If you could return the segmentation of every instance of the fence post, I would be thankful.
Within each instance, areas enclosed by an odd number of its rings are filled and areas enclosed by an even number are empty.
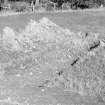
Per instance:
[[[56,3],[54,3],[54,10],[56,10]]]
[[[31,5],[32,12],[34,12],[35,7],[33,2],[32,0]]]

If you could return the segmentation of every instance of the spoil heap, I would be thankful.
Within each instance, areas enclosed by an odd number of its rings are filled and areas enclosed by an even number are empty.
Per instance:
[[[104,83],[105,75],[105,53],[104,38],[100,38],[99,34],[95,33],[71,32],[70,30],[62,28],[46,18],[43,18],[37,22],[33,20],[31,20],[25,29],[20,32],[16,32],[12,29],[8,27],[6,27],[3,31],[1,38],[2,45],[0,51],[0,57],[1,57],[0,61],[1,69],[5,71],[4,74],[5,77],[17,75],[18,74],[22,78],[22,82],[21,85],[34,85],[39,88],[44,87],[44,88],[51,87],[49,88],[62,86],[65,90],[69,90],[80,94],[81,95],[85,95],[101,97],[104,102],[104,98],[105,82]]]

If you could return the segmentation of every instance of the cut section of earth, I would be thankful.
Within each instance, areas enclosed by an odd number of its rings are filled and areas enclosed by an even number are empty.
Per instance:
[[[65,29],[54,23],[50,20],[45,17],[38,21],[30,20],[25,29],[20,31],[15,31],[10,27],[5,27],[0,35],[0,93],[0,105],[105,105],[105,49],[105,45],[104,36],[100,37],[100,33],[96,33],[88,32],[90,33],[80,32],[73,32],[68,29]]]

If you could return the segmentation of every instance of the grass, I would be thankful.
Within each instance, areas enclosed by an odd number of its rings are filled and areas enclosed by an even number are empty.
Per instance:
[[[54,13],[33,13],[27,14],[15,15],[11,17],[12,16],[8,16],[8,20],[7,17],[0,17],[0,29],[1,29],[6,26],[10,26],[10,27],[15,29],[17,30],[25,28],[25,27],[30,19],[31,17],[31,19],[35,19],[36,21],[45,16],[46,17],[47,17],[54,22],[59,25],[63,27],[64,27],[74,30],[92,31],[99,32],[103,33],[104,31],[105,17],[104,12],[105,10],[101,10],[103,11],[86,11],[88,12],[83,11],[75,12],[77,11],[72,12],[68,12],[60,13],[62,12]]]
[[[12,98],[13,102],[15,101],[21,104],[22,103],[26,104],[26,101],[31,104],[36,104],[40,105],[44,104],[47,105],[52,104],[56,105],[59,103],[65,104],[82,105],[96,105],[105,104],[104,87],[105,89],[104,78],[104,65],[105,59],[104,54],[105,50],[104,45],[104,35],[103,37],[104,32],[103,27],[104,29],[104,15],[103,11],[99,12],[100,11],[90,11],[84,12],[80,12],[62,13],[49,13],[23,14],[16,16],[0,17],[0,23],[1,30],[3,29],[2,33],[2,37],[0,49],[0,57],[1,77],[0,86],[2,93],[0,96],[0,99],[8,99],[8,96]],[[52,22],[45,18],[42,18],[44,15],[54,22]],[[41,92],[41,89],[45,89],[44,92]],[[37,20],[35,21],[30,21],[30,19]],[[94,27],[87,28],[89,25]],[[87,32],[81,32],[85,30]],[[94,33],[98,31],[100,33]],[[35,102],[34,99],[38,99]],[[69,28],[65,30],[64,28]],[[69,30],[68,29],[72,30],[72,32]],[[64,91],[68,90],[68,92]]]

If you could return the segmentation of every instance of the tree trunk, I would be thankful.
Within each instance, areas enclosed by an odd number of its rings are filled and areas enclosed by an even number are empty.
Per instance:
[[[36,0],[35,6],[38,6],[39,5],[39,1],[41,0]]]
[[[4,0],[4,4],[8,4],[8,0]]]

